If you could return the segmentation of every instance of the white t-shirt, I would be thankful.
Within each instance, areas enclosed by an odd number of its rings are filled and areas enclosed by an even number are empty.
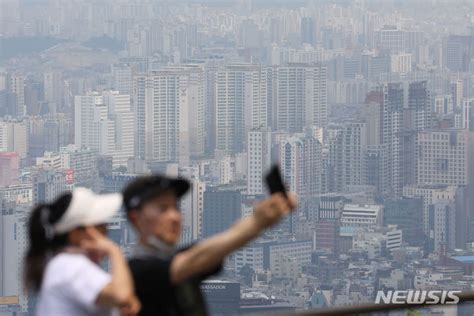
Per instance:
[[[84,254],[78,253],[65,253],[58,254],[49,261],[45,270],[41,288],[38,297],[37,316],[53,316],[106,315],[117,315],[117,309],[108,309],[97,307],[95,302],[100,292],[111,280],[111,276],[90,260]]]

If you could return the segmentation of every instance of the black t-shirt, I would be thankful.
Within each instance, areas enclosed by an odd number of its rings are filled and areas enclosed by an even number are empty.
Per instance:
[[[220,266],[210,273],[187,280],[177,285],[172,285],[170,278],[170,268],[173,258],[167,259],[162,259],[151,256],[132,258],[129,263],[135,284],[136,293],[143,306],[139,314],[141,316],[170,315],[170,316],[185,315],[196,316],[207,315],[205,303],[200,288],[201,282],[208,277],[219,272],[223,266]]]

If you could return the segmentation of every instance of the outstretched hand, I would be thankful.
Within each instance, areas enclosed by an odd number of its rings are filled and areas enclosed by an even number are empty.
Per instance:
[[[280,219],[288,214],[297,208],[297,198],[296,194],[292,193],[288,193],[286,198],[282,193],[275,193],[270,197],[258,203],[255,208],[254,216],[256,217],[257,221],[263,228],[267,228],[272,226],[279,222]]]

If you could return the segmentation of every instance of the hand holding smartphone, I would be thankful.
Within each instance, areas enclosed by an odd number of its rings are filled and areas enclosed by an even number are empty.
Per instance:
[[[268,174],[265,176],[265,180],[271,194],[278,193],[283,193],[285,197],[289,197],[287,195],[287,191],[281,176],[278,165],[273,165],[270,170]]]

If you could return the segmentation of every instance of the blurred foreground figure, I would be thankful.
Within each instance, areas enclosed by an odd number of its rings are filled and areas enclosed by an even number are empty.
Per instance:
[[[139,241],[130,265],[136,286],[136,292],[142,304],[142,309],[138,315],[206,315],[206,309],[200,289],[200,282],[219,271],[225,257],[235,250],[257,237],[261,232],[279,222],[281,218],[296,208],[296,197],[291,193],[287,199],[282,193],[273,195],[255,206],[254,214],[247,218],[240,220],[227,230],[188,248],[179,250],[175,246],[181,234],[182,217],[178,207],[178,201],[189,188],[189,183],[184,180],[155,176],[138,178],[126,187],[123,194],[125,206],[129,219],[138,232]]]
[[[77,188],[71,193],[66,193],[50,204],[39,205],[33,210],[29,222],[29,237],[30,247],[26,256],[26,268],[25,275],[27,287],[38,292],[36,316],[117,315],[136,315],[140,307],[139,302],[134,295],[133,282],[125,259],[119,247],[106,237],[106,222],[118,212],[122,203],[121,194],[97,195],[85,188]],[[102,270],[98,264],[105,256],[110,259],[111,275]]]

